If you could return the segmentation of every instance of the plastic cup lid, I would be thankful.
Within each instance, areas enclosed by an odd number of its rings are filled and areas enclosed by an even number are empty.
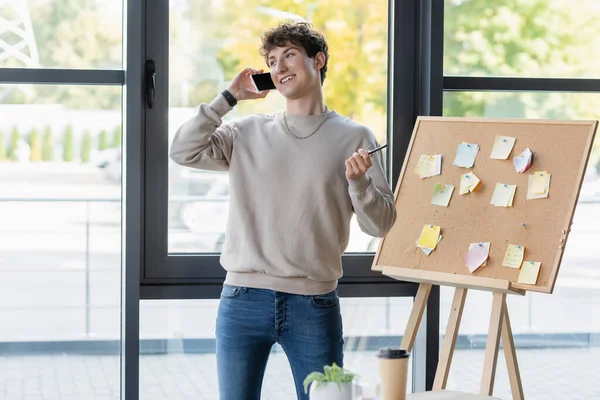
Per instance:
[[[389,348],[380,348],[377,354],[377,357],[382,358],[391,359],[404,358],[408,358],[410,354],[409,352],[404,349],[395,348],[391,348],[387,347]]]

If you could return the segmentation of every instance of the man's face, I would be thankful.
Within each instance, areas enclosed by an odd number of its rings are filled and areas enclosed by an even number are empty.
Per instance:
[[[299,46],[289,43],[283,47],[276,47],[269,52],[267,61],[272,79],[277,89],[282,95],[288,99],[295,99],[303,96],[316,88],[320,88],[320,68],[318,67],[321,57],[309,58],[302,46]]]

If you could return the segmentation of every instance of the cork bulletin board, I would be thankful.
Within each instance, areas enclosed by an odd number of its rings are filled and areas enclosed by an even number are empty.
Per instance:
[[[391,231],[381,240],[372,268],[397,279],[472,287],[492,290],[496,288],[512,288],[521,293],[525,290],[547,293],[553,292],[582,182],[597,127],[597,121],[571,121],[449,118],[451,117],[418,117],[395,191],[397,221]],[[539,272],[535,284],[518,283],[521,268],[512,268],[502,265],[509,244],[524,246],[523,262],[540,262]],[[542,170],[551,175],[546,198],[527,199],[529,176]],[[471,272],[463,259],[471,243],[483,243],[489,242],[489,253],[486,262]],[[441,154],[441,172],[437,175],[421,179],[414,171],[421,156]],[[442,238],[428,256],[417,244],[425,225],[439,226]],[[472,168],[453,166],[460,143],[476,144],[479,148]],[[511,207],[497,206],[490,203],[498,183],[516,186]],[[514,145],[507,159],[490,158],[497,137],[515,138]],[[447,206],[432,205],[432,195],[435,184],[455,186]],[[481,180],[478,186],[473,192],[459,195],[461,175],[473,173]],[[527,148],[533,153],[530,168],[520,174],[513,163],[513,158]]]

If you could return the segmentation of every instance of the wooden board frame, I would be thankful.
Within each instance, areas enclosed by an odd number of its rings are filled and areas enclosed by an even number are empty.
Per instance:
[[[598,124],[596,120],[576,121],[442,117],[419,117],[416,121],[398,182],[394,194],[399,218],[390,232],[380,241],[372,269],[401,280],[520,294],[525,290],[547,293],[553,292],[591,150]],[[500,215],[497,209],[503,209],[505,217],[496,217],[495,222],[500,224],[517,214],[517,220],[511,220],[512,226],[520,225],[520,212],[527,216],[527,240],[519,239],[525,243],[514,243],[517,239],[507,238],[500,233],[512,232],[512,227],[498,228],[498,237],[489,227],[487,236],[474,240],[477,235],[471,234],[458,245],[460,235],[468,231],[459,224],[449,228],[449,221],[457,221],[460,214],[450,215],[466,199],[474,211],[476,203],[484,216],[466,215],[479,228],[488,214]],[[517,284],[519,270],[501,266],[507,243],[525,245],[525,260],[542,261],[542,269],[536,285]],[[471,274],[462,261],[461,254],[467,250],[469,242],[491,241],[490,258],[487,264]],[[548,199],[526,200],[527,176],[538,170],[546,170],[552,174]],[[442,175],[420,180],[412,171],[421,154],[442,154]],[[489,204],[496,183],[505,176],[508,184],[518,184],[513,208],[494,207]],[[428,257],[415,244],[423,226],[429,222],[441,226],[443,239]],[[462,142],[475,143],[480,147],[472,170],[453,166],[457,145]],[[516,144],[507,160],[493,160],[489,158],[495,135],[516,137]],[[430,204],[433,183],[452,183],[455,188],[449,207],[434,206]],[[482,190],[463,196],[459,195],[459,175],[473,171],[482,181]],[[531,168],[521,175],[512,168],[512,159],[526,147],[532,148],[534,159]],[[544,219],[533,217],[530,205],[550,207]],[[528,249],[536,257],[528,258]],[[453,237],[453,228],[459,232]],[[538,244],[535,238],[542,238]]]

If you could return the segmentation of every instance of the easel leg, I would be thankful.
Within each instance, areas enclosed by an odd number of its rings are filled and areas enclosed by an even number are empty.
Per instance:
[[[456,288],[452,305],[442,348],[433,386],[433,390],[443,390],[446,386],[448,378],[454,350],[464,307],[467,293],[467,288]]]
[[[425,310],[432,286],[432,284],[420,283],[409,319],[405,333],[401,342],[401,348],[411,352],[413,346],[423,314]]]
[[[504,314],[505,316],[506,300],[506,293],[500,292],[494,293],[490,323],[489,327],[483,371],[480,392],[481,395],[491,396],[493,392],[499,345]]]
[[[506,361],[513,400],[524,400],[524,396],[522,384],[517,360],[512,331],[508,314],[508,309],[505,304],[504,311],[504,316],[502,326],[502,342]]]

